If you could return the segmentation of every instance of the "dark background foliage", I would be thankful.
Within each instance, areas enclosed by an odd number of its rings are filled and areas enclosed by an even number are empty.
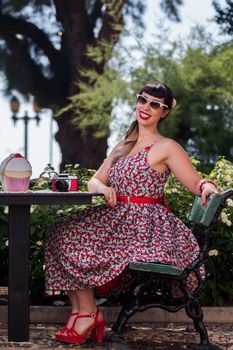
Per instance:
[[[201,300],[204,305],[232,305],[233,299],[233,234],[232,230],[233,216],[233,200],[224,210],[225,219],[220,216],[218,224],[211,233],[210,238],[210,249],[217,251],[217,255],[210,257],[209,261],[207,265],[205,286],[201,293]],[[86,205],[78,207],[72,206],[32,206],[31,221],[30,246],[30,271],[31,275],[30,279],[31,299],[32,304],[52,304],[56,299],[67,301],[67,298],[65,294],[52,295],[45,292],[44,287],[44,246],[48,230],[55,222],[62,219],[71,214],[88,207]],[[187,218],[190,211],[194,196],[185,190],[173,176],[170,176],[165,191],[166,195],[166,199],[173,212],[185,223],[191,227],[191,225]],[[1,253],[0,268],[0,285],[3,286],[7,285],[8,267],[8,231],[7,216],[4,212],[4,207],[0,206],[0,249]],[[208,176],[217,180],[217,185],[223,191],[233,187],[233,164],[223,158],[216,163],[214,168]],[[77,174],[79,178],[80,190],[86,190],[86,183],[95,170],[74,168],[68,166],[66,169],[69,173]],[[33,189],[49,188],[49,177],[45,175],[52,169],[48,166],[42,178],[39,178]],[[119,295],[115,292],[107,302],[114,306],[119,301]],[[104,200],[97,197],[92,205],[100,205]],[[197,161],[193,160],[194,165],[198,165]]]

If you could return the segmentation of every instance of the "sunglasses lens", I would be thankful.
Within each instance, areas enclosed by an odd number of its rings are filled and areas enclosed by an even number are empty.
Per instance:
[[[155,101],[151,101],[150,104],[151,107],[156,110],[160,108],[160,104],[159,103]]]
[[[142,104],[146,104],[148,102],[147,98],[141,95],[139,95],[137,101],[138,103]]]

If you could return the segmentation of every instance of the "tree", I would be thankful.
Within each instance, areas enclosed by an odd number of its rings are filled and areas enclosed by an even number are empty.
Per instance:
[[[176,140],[181,143],[188,153],[201,161],[203,171],[209,171],[219,156],[223,156],[232,161],[233,157],[232,141],[233,137],[233,88],[232,84],[233,76],[233,42],[216,45],[211,37],[205,33],[203,28],[192,29],[192,35],[184,41],[170,43],[166,40],[167,46],[162,46],[169,34],[164,30],[165,36],[147,46],[143,47],[140,41],[140,51],[144,53],[141,63],[136,68],[132,66],[128,73],[128,87],[120,97],[120,103],[125,100],[131,107],[129,116],[133,114],[135,103],[135,96],[143,85],[150,81],[157,80],[167,83],[173,90],[178,103],[170,116],[160,125],[161,133]],[[116,89],[112,82],[112,89]],[[115,78],[116,84],[120,83]]]
[[[217,1],[213,1],[213,5],[217,13],[216,18],[216,22],[222,27],[224,32],[230,35],[232,35],[233,33],[233,1],[231,0],[226,0],[226,3],[227,5],[225,9],[222,9]]]
[[[177,107],[173,112],[170,118],[166,120],[161,126],[162,132],[180,142],[190,155],[192,155],[201,160],[203,170],[209,170],[219,156],[226,156],[229,160],[233,160],[233,150],[232,146],[233,132],[232,114],[233,112],[233,89],[232,85],[233,73],[233,44],[223,44],[220,46],[216,46],[207,39],[197,35],[197,41],[190,41],[182,48],[182,52],[179,57],[177,50],[179,46],[174,44],[174,49],[163,53],[153,54],[153,48],[149,56],[147,54],[146,65],[149,72],[153,71],[154,75],[171,86],[175,93],[178,103]],[[195,31],[193,31],[191,36],[195,36]]]
[[[0,0],[0,67],[6,78],[6,92],[16,90],[25,96],[33,95],[43,108],[50,108],[56,113],[69,103],[69,97],[79,92],[79,87],[75,82],[92,84],[81,72],[91,69],[101,75],[105,70],[109,57],[104,54],[100,60],[93,59],[92,55],[87,55],[88,48],[99,49],[107,43],[110,53],[118,41],[127,16],[131,16],[135,22],[142,26],[141,15],[145,7],[145,2],[141,0],[81,0],[77,1],[69,0]],[[78,163],[86,167],[97,167],[105,156],[107,147],[107,136],[94,137],[93,126],[86,127],[85,136],[78,126],[73,124],[74,111],[68,110],[56,118],[58,130],[56,137],[61,149],[62,159],[61,169],[65,163]],[[177,7],[183,1],[179,0],[168,0],[164,2],[169,15],[178,18]],[[83,109],[80,111],[87,120],[93,111]],[[107,106],[110,114],[112,106]]]

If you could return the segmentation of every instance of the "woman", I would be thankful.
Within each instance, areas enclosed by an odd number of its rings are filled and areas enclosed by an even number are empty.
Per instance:
[[[73,215],[55,225],[49,234],[46,249],[46,283],[48,289],[57,290],[66,290],[72,305],[72,311],[64,327],[55,333],[56,339],[68,342],[81,344],[85,341],[90,332],[95,340],[102,341],[105,323],[102,315],[96,307],[94,296],[94,288],[101,286],[111,281],[122,273],[128,264],[133,261],[157,262],[174,264],[183,268],[190,264],[198,256],[199,247],[192,233],[166,206],[164,202],[164,186],[171,171],[184,187],[196,195],[201,195],[203,205],[205,205],[207,196],[218,191],[212,182],[202,179],[193,167],[189,158],[180,145],[176,142],[161,135],[158,130],[158,124],[167,117],[176,102],[168,86],[157,83],[152,83],[144,86],[137,96],[136,113],[136,119],[129,128],[123,140],[121,140],[88,183],[88,191],[105,194],[106,205],[95,207]]]

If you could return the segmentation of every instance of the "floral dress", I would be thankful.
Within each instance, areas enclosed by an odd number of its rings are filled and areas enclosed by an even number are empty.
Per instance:
[[[102,205],[84,210],[65,219],[55,224],[48,234],[45,252],[46,268],[46,288],[54,290],[70,290],[92,288],[104,285],[121,274],[130,262],[137,261],[171,264],[184,268],[196,259],[199,253],[199,246],[191,230],[186,227],[166,206],[161,204],[129,203],[119,201],[114,208],[107,205]],[[120,158],[108,171],[110,183],[119,195],[130,196],[156,197],[163,198],[164,188],[170,171],[160,173],[149,166],[147,156],[150,146],[133,155]]]

